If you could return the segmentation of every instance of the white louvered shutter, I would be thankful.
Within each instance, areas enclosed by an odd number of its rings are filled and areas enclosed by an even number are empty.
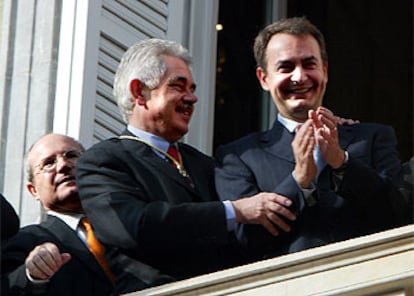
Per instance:
[[[157,38],[165,38],[167,29],[168,1],[155,0],[124,0],[120,1],[108,0],[102,2],[100,33],[99,40],[98,64],[95,114],[93,136],[94,142],[98,142],[104,139],[118,135],[126,127],[124,123],[112,94],[112,88],[115,71],[124,52],[128,47],[140,40],[156,37]]]

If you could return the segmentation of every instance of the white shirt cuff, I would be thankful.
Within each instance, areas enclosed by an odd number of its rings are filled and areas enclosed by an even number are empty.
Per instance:
[[[228,231],[232,231],[235,229],[236,221],[236,216],[235,211],[231,202],[232,201],[227,200],[222,202],[225,208],[225,212],[227,224],[227,229]]]
[[[35,284],[44,284],[49,282],[49,280],[48,279],[44,280],[40,279],[34,279],[30,274],[27,268],[25,268],[26,275],[27,277],[30,281],[31,282]]]

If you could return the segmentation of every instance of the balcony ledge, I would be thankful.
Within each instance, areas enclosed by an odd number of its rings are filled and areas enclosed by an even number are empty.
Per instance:
[[[414,296],[414,224],[399,228],[324,246],[307,250],[205,275],[152,288],[128,294],[129,296],[148,295],[273,295],[277,292],[277,296],[290,295],[401,295]]]

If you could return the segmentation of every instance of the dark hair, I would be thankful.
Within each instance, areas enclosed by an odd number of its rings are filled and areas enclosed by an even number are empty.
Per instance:
[[[266,71],[267,60],[266,53],[266,49],[269,42],[272,37],[277,34],[282,33],[294,35],[310,35],[314,37],[318,43],[323,61],[326,62],[328,59],[324,38],[322,34],[318,28],[314,25],[305,17],[294,17],[281,20],[266,26],[265,28],[261,30],[255,39],[253,50],[257,65],[259,67]]]

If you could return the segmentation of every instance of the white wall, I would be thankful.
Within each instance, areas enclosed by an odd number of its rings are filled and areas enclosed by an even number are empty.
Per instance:
[[[66,134],[78,139],[87,147],[102,139],[118,134],[124,126],[112,97],[112,81],[119,59],[126,48],[140,39],[154,37],[176,40],[188,47],[194,58],[194,77],[199,86],[197,93],[199,100],[189,133],[184,140],[207,153],[211,153],[214,115],[214,81],[216,46],[215,25],[218,13],[218,0],[187,0],[133,1],[127,2],[134,9],[128,9],[111,0],[74,0],[70,1],[54,0],[31,1],[27,0],[2,0],[0,74],[0,109],[2,116],[0,122],[0,190],[12,204],[20,216],[22,226],[38,221],[41,214],[41,207],[27,192],[25,186],[24,155],[32,143],[42,135],[51,131]]]

